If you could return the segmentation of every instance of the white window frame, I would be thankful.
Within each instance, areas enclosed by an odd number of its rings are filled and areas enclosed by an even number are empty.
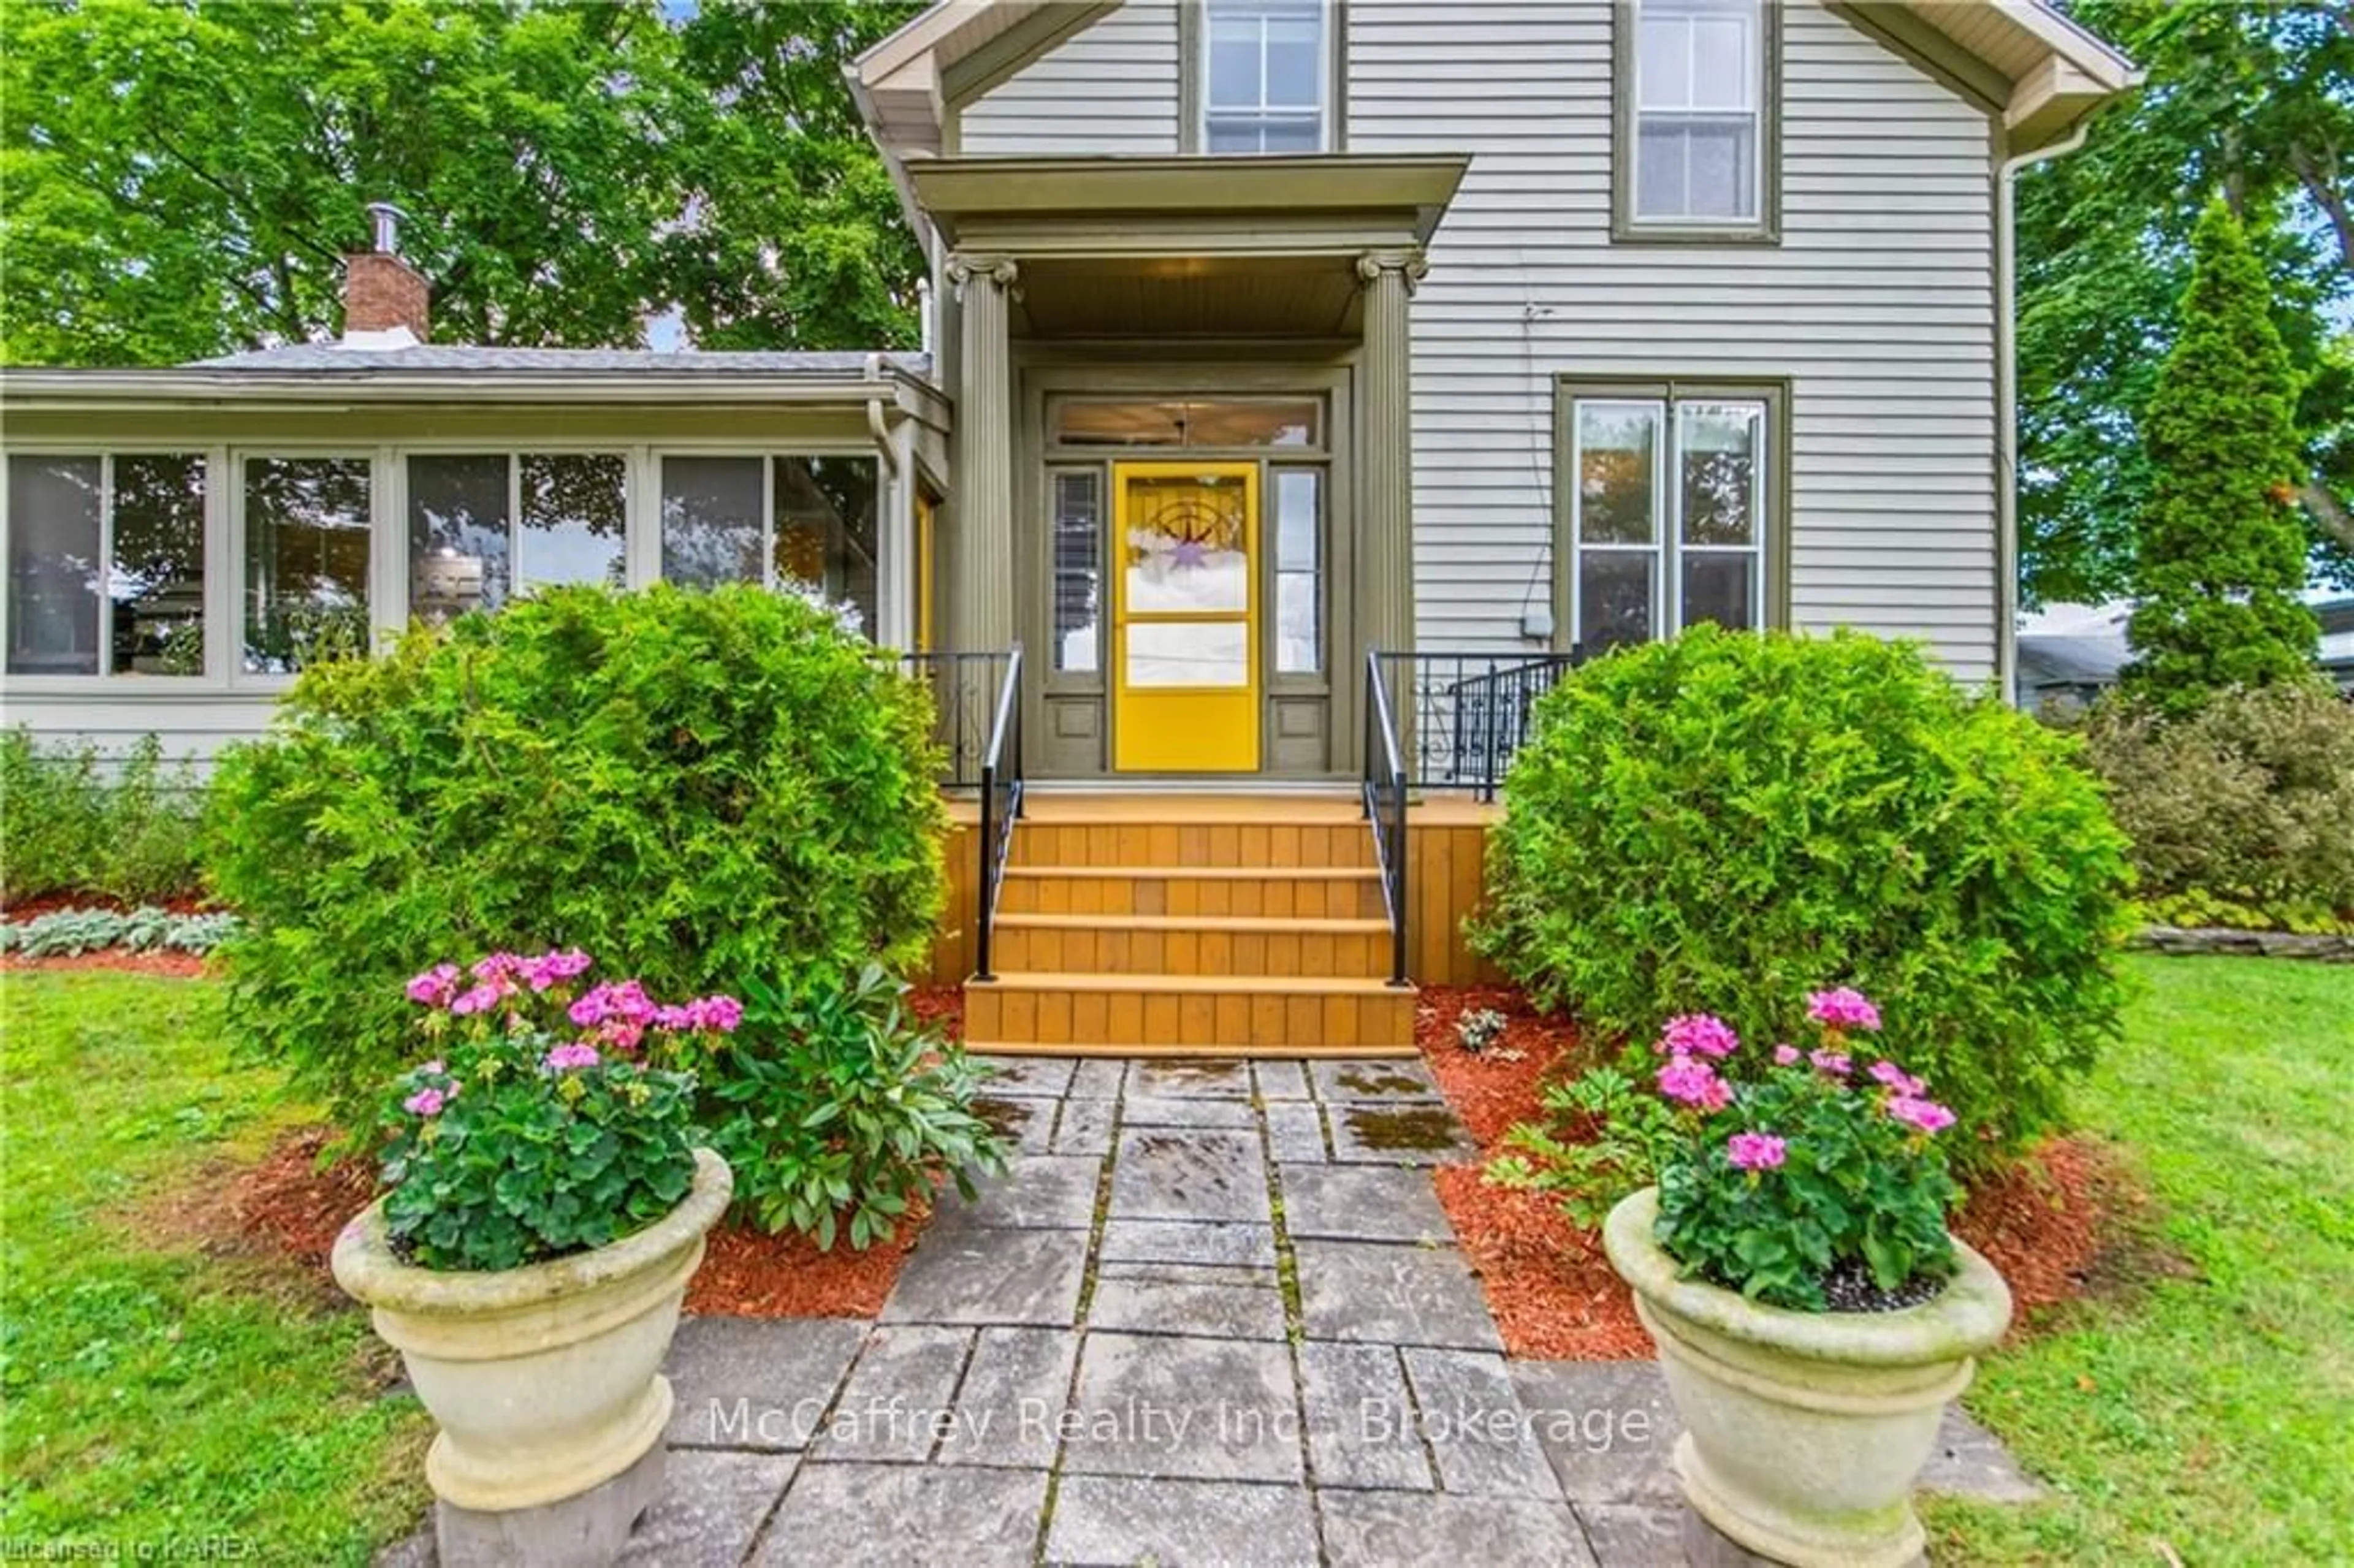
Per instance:
[[[568,440],[542,441],[403,443],[395,449],[393,462],[398,492],[392,514],[398,540],[400,621],[404,624],[411,618],[410,591],[414,568],[409,535],[411,493],[409,466],[412,460],[456,457],[499,457],[507,463],[509,602],[524,592],[517,571],[522,558],[524,530],[521,458],[597,456],[619,459],[622,471],[624,535],[620,542],[624,588],[639,586],[631,556],[640,493],[639,449],[629,443]]]
[[[904,634],[888,595],[894,585],[888,567],[896,504],[895,488],[899,484],[875,450],[818,442],[750,447],[729,445],[701,446],[668,444],[648,450],[646,464],[651,484],[645,494],[643,532],[649,536],[643,581],[662,580],[663,465],[668,458],[757,460],[761,464],[761,585],[774,592],[781,586],[776,568],[775,462],[780,459],[839,459],[869,462],[875,471],[876,520],[875,602],[873,623],[864,628],[865,635],[880,648],[898,645],[885,639],[886,626],[894,638]],[[909,580],[904,572],[896,575],[902,583]]]
[[[1555,479],[1568,497],[1569,553],[1565,620],[1573,644],[1585,644],[1582,565],[1586,555],[1622,555],[1650,558],[1655,563],[1650,593],[1650,641],[1666,641],[1681,634],[1687,628],[1681,571],[1684,555],[1750,556],[1750,630],[1767,629],[1774,600],[1768,580],[1776,556],[1774,453],[1779,449],[1778,419],[1788,418],[1782,401],[1766,391],[1673,391],[1655,396],[1596,388],[1567,393],[1567,469]],[[1680,466],[1685,410],[1715,408],[1755,410],[1758,421],[1755,461],[1753,541],[1747,546],[1686,545]],[[1652,448],[1653,540],[1649,546],[1585,541],[1583,414],[1591,408],[1644,411],[1656,418],[1659,436]]]
[[[1201,0],[1193,61],[1199,89],[1192,130],[1200,151],[1210,152],[1212,120],[1252,127],[1259,144],[1252,152],[1221,154],[1227,156],[1304,155],[1267,152],[1266,132],[1270,123],[1303,124],[1310,115],[1295,106],[1269,104],[1267,100],[1267,26],[1270,10],[1312,14],[1316,21],[1318,101],[1313,114],[1316,130],[1314,153],[1331,153],[1335,144],[1333,102],[1336,91],[1334,29],[1338,21],[1328,0]],[[1213,72],[1213,37],[1220,11],[1237,12],[1258,23],[1258,96],[1256,104],[1218,106],[1214,101]]]

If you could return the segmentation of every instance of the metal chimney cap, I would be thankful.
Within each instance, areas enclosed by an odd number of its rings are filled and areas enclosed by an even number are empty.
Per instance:
[[[396,205],[380,201],[368,204],[366,208],[373,222],[372,247],[376,253],[387,255],[398,254],[398,224],[409,216]]]

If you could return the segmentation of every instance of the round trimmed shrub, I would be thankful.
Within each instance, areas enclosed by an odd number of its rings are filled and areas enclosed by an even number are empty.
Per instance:
[[[1798,1038],[1808,991],[1850,984],[1881,1003],[1890,1051],[1961,1118],[1958,1161],[1982,1165],[2060,1120],[2064,1083],[2087,1068],[2116,1022],[2121,992],[2111,957],[2127,925],[2126,845],[2073,741],[1936,672],[1917,648],[1847,632],[1825,640],[1698,628],[1676,641],[1622,650],[1581,669],[1539,705],[1536,731],[1509,775],[1505,814],[1490,840],[1489,910],[1474,938],[1546,1005],[1568,1007],[1599,1034],[1646,1044],[1671,1014],[1707,1010],[1758,1042]]]
[[[2083,729],[2088,762],[2105,778],[2116,819],[2131,839],[2141,895],[2153,916],[2171,924],[2354,933],[2354,707],[2317,677],[2259,689],[2232,688],[2213,694],[2190,714],[2172,715],[2125,694],[2112,694],[2096,705]]]
[[[213,887],[248,920],[226,950],[232,1022],[245,1046],[289,1066],[351,1128],[366,1128],[374,1092],[414,1054],[406,978],[456,954],[578,947],[662,995],[734,991],[747,977],[839,979],[871,960],[907,963],[929,943],[944,896],[938,770],[926,691],[816,603],[746,586],[701,592],[661,586],[631,594],[583,587],[548,591],[436,632],[416,630],[383,657],[313,666],[295,683],[265,740],[229,750],[220,762],[206,828]]]

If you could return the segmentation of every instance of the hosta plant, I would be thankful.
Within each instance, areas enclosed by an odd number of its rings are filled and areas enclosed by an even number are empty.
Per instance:
[[[422,1012],[419,1031],[438,1054],[398,1079],[385,1114],[385,1220],[393,1248],[410,1263],[434,1270],[500,1270],[608,1245],[661,1219],[684,1199],[695,1178],[695,1077],[654,1063],[665,1054],[699,1053],[736,1026],[742,1009],[726,995],[671,1006],[656,1002],[635,980],[588,983],[591,959],[576,949],[528,957],[495,952],[465,969],[443,963],[410,980],[406,995]]]
[[[1955,1119],[1919,1079],[1864,1046],[1882,1022],[1876,1006],[1855,991],[1841,989],[1809,995],[1808,1015],[1819,1039],[1810,1050],[1782,1043],[1763,1053],[1714,1017],[1700,1013],[1671,1019],[1660,1037],[1657,1087],[1674,1107],[1680,1136],[1659,1171],[1658,1244],[1686,1273],[1771,1306],[1805,1310],[1889,1309],[1925,1299],[1955,1271],[1954,1245],[1944,1222],[1958,1193],[1937,1138]]]

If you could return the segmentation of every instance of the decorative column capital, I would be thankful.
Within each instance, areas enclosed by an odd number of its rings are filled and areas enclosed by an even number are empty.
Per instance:
[[[1362,282],[1370,285],[1391,274],[1397,275],[1410,294],[1426,275],[1429,269],[1426,254],[1418,249],[1367,251],[1356,259],[1355,270]]]
[[[1010,291],[1019,278],[1019,265],[1013,258],[1001,254],[955,251],[949,257],[944,270],[961,296],[968,284],[977,280],[985,281],[1002,291]]]

